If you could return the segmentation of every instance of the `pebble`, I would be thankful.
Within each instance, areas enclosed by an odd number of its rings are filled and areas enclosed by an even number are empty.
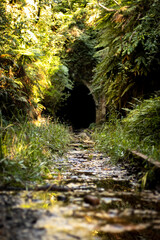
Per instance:
[[[98,197],[91,195],[86,195],[84,198],[84,202],[89,204],[93,206],[96,206],[100,204],[100,199]]]

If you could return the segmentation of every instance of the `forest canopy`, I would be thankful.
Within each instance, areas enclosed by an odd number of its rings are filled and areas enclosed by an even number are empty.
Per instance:
[[[117,6],[117,10],[106,13],[105,8],[98,22],[99,36],[99,42],[98,46],[101,50],[97,53],[102,59],[96,68],[95,72],[94,81],[95,88],[99,91],[105,93],[107,104],[116,108],[120,109],[126,105],[128,101],[131,101],[135,97],[145,97],[147,96],[156,90],[159,90],[159,84],[158,77],[160,69],[159,65],[160,61],[160,16],[159,12],[160,10],[159,1],[155,0],[145,1],[146,0],[128,1],[124,0]],[[108,6],[112,7],[112,3]]]
[[[160,69],[159,55],[160,31],[160,8],[158,0],[152,0],[148,1],[144,0],[129,1],[125,0],[100,1],[82,0],[83,1],[67,0],[62,1],[42,0],[18,0],[8,1],[0,2],[0,11],[1,15],[0,22],[0,78],[1,76],[0,89],[1,111],[7,119],[18,115],[19,109],[23,115],[28,115],[33,118],[44,112],[55,117],[57,109],[65,102],[69,95],[69,91],[73,88],[76,81],[85,81],[90,83],[93,93],[98,96],[104,95],[107,109],[116,109],[120,110],[135,98],[148,98],[151,94],[159,89],[159,84],[158,77]]]

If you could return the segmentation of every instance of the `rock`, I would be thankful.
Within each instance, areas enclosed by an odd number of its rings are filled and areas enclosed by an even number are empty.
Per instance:
[[[96,206],[100,204],[100,199],[98,197],[91,195],[86,195],[84,198],[84,202],[89,204],[93,206]]]
[[[58,201],[61,201],[66,202],[67,201],[67,197],[63,195],[58,195],[57,198]]]

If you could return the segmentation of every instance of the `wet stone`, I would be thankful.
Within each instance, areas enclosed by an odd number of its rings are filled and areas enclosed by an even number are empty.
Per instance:
[[[93,206],[96,206],[100,204],[100,201],[98,197],[90,195],[86,195],[84,198],[84,202],[89,204]]]
[[[68,200],[67,197],[67,196],[62,195],[58,195],[57,198],[58,201],[62,201],[65,202]]]

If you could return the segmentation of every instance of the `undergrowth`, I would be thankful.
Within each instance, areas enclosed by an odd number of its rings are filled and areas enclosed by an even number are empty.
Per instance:
[[[119,119],[115,115],[110,116],[109,120],[100,127],[95,130],[93,136],[96,142],[96,145],[98,149],[106,153],[111,156],[114,161],[117,161],[121,159],[124,159],[128,151],[128,149],[135,150],[141,153],[145,154],[149,157],[155,160],[160,160],[160,96],[157,95],[149,99],[142,101],[137,100],[136,104],[133,107],[133,109],[125,109],[129,112],[125,118]]]
[[[67,151],[67,147],[70,140],[68,128],[63,125],[58,123],[54,123],[47,119],[42,118],[36,121],[32,122],[24,121],[24,123],[17,122],[9,125],[10,124],[5,125],[5,122],[1,119],[0,146],[0,178],[2,186],[9,184],[14,185],[20,185],[25,186],[27,182],[36,181],[36,180],[41,181],[46,174],[50,173],[50,171],[54,169],[54,159],[63,155]]]

